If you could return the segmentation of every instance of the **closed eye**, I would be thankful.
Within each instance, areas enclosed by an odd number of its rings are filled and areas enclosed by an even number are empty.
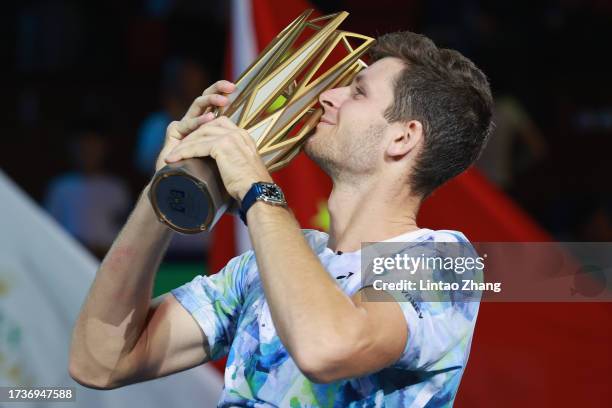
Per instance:
[[[361,95],[361,96],[365,96],[365,94],[362,89],[358,86],[355,86],[355,91],[354,95],[356,96]]]

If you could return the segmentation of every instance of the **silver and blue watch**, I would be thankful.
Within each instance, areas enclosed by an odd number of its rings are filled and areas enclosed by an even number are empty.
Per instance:
[[[279,186],[274,183],[262,182],[254,182],[243,198],[239,212],[240,217],[246,226],[247,224],[246,215],[251,206],[258,201],[262,201],[268,204],[277,206],[288,207],[283,193]]]

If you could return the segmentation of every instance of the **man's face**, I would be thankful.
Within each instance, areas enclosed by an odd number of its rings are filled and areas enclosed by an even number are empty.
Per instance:
[[[395,58],[383,58],[359,73],[349,86],[331,89],[321,94],[319,99],[324,111],[314,133],[305,143],[305,152],[313,160],[334,180],[355,180],[355,176],[374,175],[383,159],[385,137],[389,124],[384,116],[384,112],[393,103],[393,81],[404,67],[402,62]]]

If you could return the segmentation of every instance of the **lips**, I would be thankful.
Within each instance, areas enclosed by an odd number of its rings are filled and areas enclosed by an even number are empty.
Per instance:
[[[321,117],[320,122],[321,123],[330,124],[328,125],[333,125],[336,123],[334,123],[328,119],[324,117]]]

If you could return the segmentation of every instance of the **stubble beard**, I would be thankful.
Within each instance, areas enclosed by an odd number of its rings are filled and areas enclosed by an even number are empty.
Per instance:
[[[325,139],[325,135],[316,135],[316,129],[315,132],[304,144],[304,153],[323,170],[332,180],[336,180],[336,179],[340,173],[340,169],[338,165],[337,160],[334,156],[336,152],[332,146],[330,146],[330,142],[326,143],[320,139]]]
[[[383,135],[385,127],[383,124],[371,124],[364,132],[364,136],[353,139],[351,144],[335,147],[330,139],[326,144],[326,137],[338,137],[338,134],[330,135],[318,135],[314,134],[305,142],[304,149],[307,156],[312,160],[335,182],[340,182],[353,184],[364,178],[373,175],[375,168],[376,152]]]
[[[329,135],[314,134],[304,145],[304,152],[313,161],[335,182],[354,184],[374,174],[376,166],[377,154],[385,129],[386,125],[382,123],[371,124],[364,130],[362,135],[357,135],[344,138],[350,142],[335,146],[330,139],[342,140],[341,136],[336,133]]]

